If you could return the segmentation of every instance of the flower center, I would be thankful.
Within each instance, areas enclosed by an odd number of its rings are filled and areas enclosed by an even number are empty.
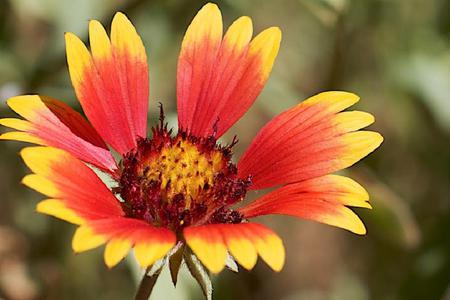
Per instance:
[[[237,168],[231,161],[231,149],[234,144],[224,147],[218,145],[214,137],[200,138],[190,135],[183,131],[174,136],[162,124],[153,129],[153,138],[139,139],[136,148],[126,154],[122,162],[122,173],[117,191],[125,201],[121,204],[128,217],[143,219],[156,226],[168,227],[176,231],[186,226],[210,223],[238,223],[242,221],[242,216],[236,211],[231,210],[229,206],[240,201],[245,197],[247,189],[250,184],[250,178],[244,180],[237,177]]]

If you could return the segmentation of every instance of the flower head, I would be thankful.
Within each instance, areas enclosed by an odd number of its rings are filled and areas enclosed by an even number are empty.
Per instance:
[[[362,222],[349,206],[370,208],[367,191],[350,178],[330,174],[354,164],[379,146],[383,139],[378,133],[359,130],[373,123],[374,119],[370,114],[358,111],[343,111],[358,101],[358,96],[345,92],[329,92],[321,93],[280,114],[262,128],[236,165],[232,160],[234,141],[227,145],[220,145],[217,141],[251,106],[262,89],[270,73],[280,45],[281,33],[277,27],[268,28],[252,38],[252,21],[246,16],[234,21],[223,36],[221,13],[215,4],[207,4],[198,13],[188,28],[182,43],[178,64],[177,81],[178,131],[168,130],[161,107],[160,121],[147,136],[148,74],[145,47],[133,26],[123,13],[117,13],[112,22],[110,37],[98,21],[89,22],[90,52],[78,37],[70,33],[66,34],[67,59],[72,83],[88,121],[61,101],[38,95],[20,96],[9,99],[7,104],[24,119],[9,118],[0,120],[0,124],[17,130],[2,134],[0,138],[35,143],[42,146],[26,148],[20,154],[33,173],[23,179],[23,183],[50,198],[37,204],[37,210],[78,225],[73,240],[73,250],[80,252],[106,244],[104,259],[109,268],[115,265],[133,248],[139,264],[145,268],[167,255],[177,243],[187,245],[210,272],[219,273],[224,267],[228,253],[246,269],[253,269],[258,255],[275,271],[281,270],[284,263],[284,249],[281,239],[267,227],[250,221],[253,217],[271,214],[283,214],[316,221],[343,228],[358,234],[366,233]],[[237,206],[251,190],[274,189],[246,206]],[[111,190],[103,183],[89,165],[109,174],[116,184]],[[120,162],[116,162],[108,147],[121,154]]]

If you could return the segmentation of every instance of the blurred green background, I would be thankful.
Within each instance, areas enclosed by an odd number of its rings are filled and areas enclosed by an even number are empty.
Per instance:
[[[373,113],[378,121],[370,127],[384,134],[385,142],[379,150],[345,173],[361,182],[370,192],[374,210],[357,210],[368,227],[368,236],[360,237],[339,229],[286,217],[266,217],[261,219],[280,234],[286,243],[287,263],[281,274],[274,273],[261,261],[252,272],[242,271],[238,274],[226,271],[214,279],[214,299],[318,299],[450,299],[450,177],[450,2],[446,0],[353,0],[229,0],[219,2],[226,26],[242,14],[252,16],[256,32],[273,25],[280,26],[283,32],[281,49],[269,82],[256,103],[225,139],[237,134],[240,139],[236,153],[240,154],[261,126],[277,114],[309,96],[325,90],[347,90],[359,94],[363,100],[356,107]],[[66,68],[63,33],[70,30],[86,40],[88,19],[98,19],[108,27],[115,11],[124,11],[136,26],[144,41],[149,56],[151,89],[150,112],[152,120],[156,119],[157,101],[162,102],[171,119],[176,119],[175,84],[176,63],[183,32],[204,1],[147,0],[0,0],[0,108],[2,117],[15,116],[4,103],[8,97],[25,93],[47,94],[63,100],[79,110]],[[132,259],[109,271],[102,262],[102,248],[74,256],[70,244],[74,226],[36,213],[33,206],[43,197],[20,184],[20,180],[28,171],[17,154],[23,143],[2,141],[0,165],[0,299],[131,299],[136,283]],[[174,290],[166,273],[160,278],[152,299],[201,299],[200,290],[184,271],[178,287]]]

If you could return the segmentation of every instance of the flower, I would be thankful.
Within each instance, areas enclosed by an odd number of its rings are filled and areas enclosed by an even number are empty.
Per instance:
[[[23,183],[48,197],[37,205],[37,211],[77,224],[72,246],[76,253],[106,244],[104,258],[107,266],[112,267],[121,261],[133,247],[138,264],[145,268],[167,255],[177,243],[187,245],[208,270],[216,274],[224,268],[228,252],[245,269],[253,269],[259,255],[275,272],[282,269],[285,256],[282,240],[266,226],[248,221],[254,217],[271,214],[282,214],[316,221],[343,228],[358,234],[366,234],[365,226],[349,206],[370,208],[367,191],[352,179],[331,173],[349,167],[377,148],[382,142],[381,135],[373,131],[358,131],[374,122],[373,115],[358,111],[341,112],[358,101],[358,96],[345,92],[323,92],[278,115],[262,128],[236,165],[232,160],[232,149],[236,141],[224,146],[216,142],[251,106],[262,89],[270,73],[280,45],[281,33],[278,27],[267,28],[252,39],[252,23],[249,17],[240,17],[228,29],[222,38],[222,15],[216,4],[206,4],[198,13],[188,28],[182,43],[177,72],[178,133],[172,133],[164,122],[164,114],[161,107],[160,123],[152,128],[152,135],[147,137],[147,118],[149,85],[146,53],[143,44],[134,27],[124,14],[118,12],[112,21],[110,38],[98,21],[89,22],[90,52],[78,37],[71,33],[66,34],[67,61],[73,86],[89,123],[79,114],[59,100],[37,95],[18,96],[8,100],[8,105],[24,119],[11,118],[1,119],[0,124],[18,130],[1,134],[0,139],[25,141],[42,145],[23,149],[20,154],[33,173],[24,177]],[[250,190],[274,189],[246,206],[236,208]],[[105,185],[89,165],[109,174],[117,185],[111,190]],[[119,165],[108,148],[115,150],[121,157]]]

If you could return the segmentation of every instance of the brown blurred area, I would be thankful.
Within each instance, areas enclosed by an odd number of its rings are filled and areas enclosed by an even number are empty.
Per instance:
[[[225,143],[238,134],[237,158],[262,125],[277,114],[309,96],[325,90],[347,90],[362,96],[355,109],[371,112],[378,119],[371,129],[381,132],[386,139],[381,148],[358,164],[343,173],[357,179],[371,194],[372,210],[356,209],[368,228],[368,235],[361,237],[332,227],[286,217],[266,217],[259,219],[278,232],[285,242],[287,261],[282,273],[274,273],[261,261],[251,273],[243,270],[238,274],[226,271],[214,279],[214,299],[313,299],[450,299],[450,140],[450,2],[445,0],[366,0],[227,0],[218,2],[226,25],[243,14],[252,17],[256,32],[273,25],[280,26],[283,32],[281,49],[269,82],[253,107],[224,138]],[[108,27],[115,11],[122,10],[132,20],[146,45],[150,68],[150,118],[153,123],[157,118],[157,102],[162,102],[170,119],[176,119],[175,77],[177,57],[183,33],[195,13],[205,2],[200,1],[150,0],[0,0],[0,109],[2,118],[15,116],[4,103],[8,97],[26,93],[44,94],[63,100],[80,110],[70,83],[65,60],[63,32],[70,31],[87,40],[87,20],[98,19]],[[17,152],[26,144],[17,142],[0,142],[0,299],[130,299],[136,286],[132,263],[126,261],[110,271],[102,262],[102,248],[75,256],[70,248],[75,226],[35,213],[35,205],[43,196],[24,187],[19,181],[28,172]],[[152,299],[199,299],[199,290],[185,274],[175,291],[166,275],[160,278]]]

